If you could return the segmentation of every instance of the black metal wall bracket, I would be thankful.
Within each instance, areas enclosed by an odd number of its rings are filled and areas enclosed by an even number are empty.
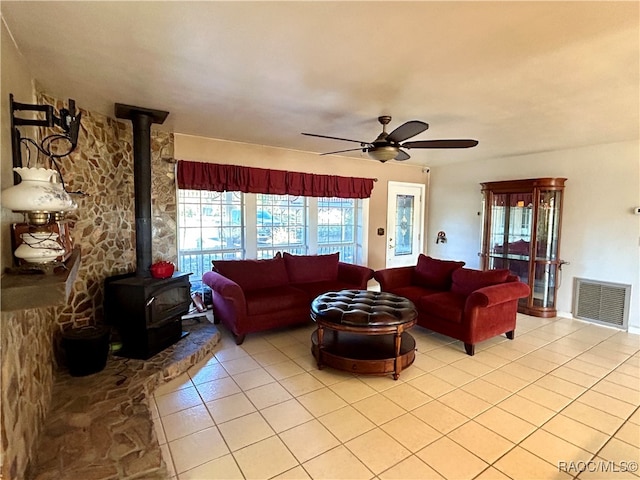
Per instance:
[[[75,101],[69,98],[68,105],[68,109],[63,108],[59,112],[59,116],[56,116],[53,107],[49,105],[26,104],[14,101],[13,94],[10,94],[11,127],[12,147],[12,155],[13,167],[22,167],[22,157],[20,145],[23,138],[18,127],[32,126],[52,128],[58,126],[65,132],[66,139],[70,142],[71,146],[69,153],[74,150],[77,144],[81,117],[81,111],[76,116],[75,105]],[[23,118],[15,115],[19,111],[34,112],[43,112],[46,118]],[[20,179],[19,175],[14,172],[14,184],[19,183]]]

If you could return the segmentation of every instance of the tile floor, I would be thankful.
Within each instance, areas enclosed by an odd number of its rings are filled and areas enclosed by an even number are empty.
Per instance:
[[[636,468],[640,459],[640,336],[570,319],[543,319],[519,315],[515,341],[500,337],[478,344],[474,358],[466,355],[460,343],[416,326],[411,331],[417,342],[416,360],[395,382],[392,377],[356,376],[329,368],[318,370],[310,352],[310,336],[314,325],[250,335],[237,347],[223,326],[219,327],[223,336],[213,356],[156,390],[153,408],[157,434],[172,479],[189,480],[260,478],[305,479],[566,479],[639,479]]]

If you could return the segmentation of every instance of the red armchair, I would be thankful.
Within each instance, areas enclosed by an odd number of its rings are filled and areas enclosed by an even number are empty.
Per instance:
[[[421,255],[417,267],[404,267],[380,270],[374,273],[374,278],[381,284],[381,289],[411,299],[418,310],[418,325],[462,341],[468,354],[473,355],[477,343],[497,335],[506,334],[507,338],[513,339],[515,331],[518,299],[529,296],[529,287],[507,270],[494,270],[482,271],[462,268],[463,262],[444,261]]]

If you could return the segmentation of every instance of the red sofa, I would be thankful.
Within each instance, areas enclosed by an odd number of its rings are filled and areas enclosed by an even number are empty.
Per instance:
[[[497,335],[505,334],[510,339],[514,339],[518,299],[529,296],[529,287],[507,270],[492,270],[482,271],[463,268],[464,262],[439,260],[420,254],[417,266],[393,268],[376,271],[373,277],[380,283],[382,291],[389,292],[408,298],[414,303],[418,311],[418,325],[462,341],[468,354],[473,355],[477,343]]]
[[[238,346],[243,342],[246,334],[310,321],[310,306],[313,299],[321,293],[346,289],[366,289],[368,280],[373,278],[373,270],[362,266],[340,262],[338,254],[310,256],[302,256],[285,253],[272,259],[260,260],[213,260],[213,271],[206,272],[203,276],[203,282],[213,289],[213,310],[215,323],[222,322],[234,335]]]

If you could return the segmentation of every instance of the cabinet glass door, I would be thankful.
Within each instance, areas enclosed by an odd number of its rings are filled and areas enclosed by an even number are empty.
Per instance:
[[[533,283],[532,295],[533,299],[533,306],[540,308],[553,308],[555,304],[555,299],[557,272],[557,265],[550,263],[535,261],[535,275]]]
[[[541,191],[539,200],[538,209],[536,240],[537,245],[536,258],[542,260],[546,260],[555,261],[557,254],[557,245],[559,229],[559,201],[560,191]]]
[[[535,272],[532,293],[534,306],[542,308],[552,308],[555,304],[557,281],[558,257],[557,259],[560,213],[560,191],[540,191],[537,212]]]
[[[519,300],[519,312],[547,318],[555,316],[557,312],[555,304],[561,271],[561,262],[559,254],[562,210],[562,197],[566,178],[536,178],[482,183],[484,222],[481,258],[483,269],[508,269],[531,288],[530,296]]]
[[[521,281],[528,283],[532,228],[532,207],[533,195],[529,193],[520,193],[516,194],[506,193],[492,195],[491,212],[491,228],[489,234],[489,269],[507,269],[520,277]]]

